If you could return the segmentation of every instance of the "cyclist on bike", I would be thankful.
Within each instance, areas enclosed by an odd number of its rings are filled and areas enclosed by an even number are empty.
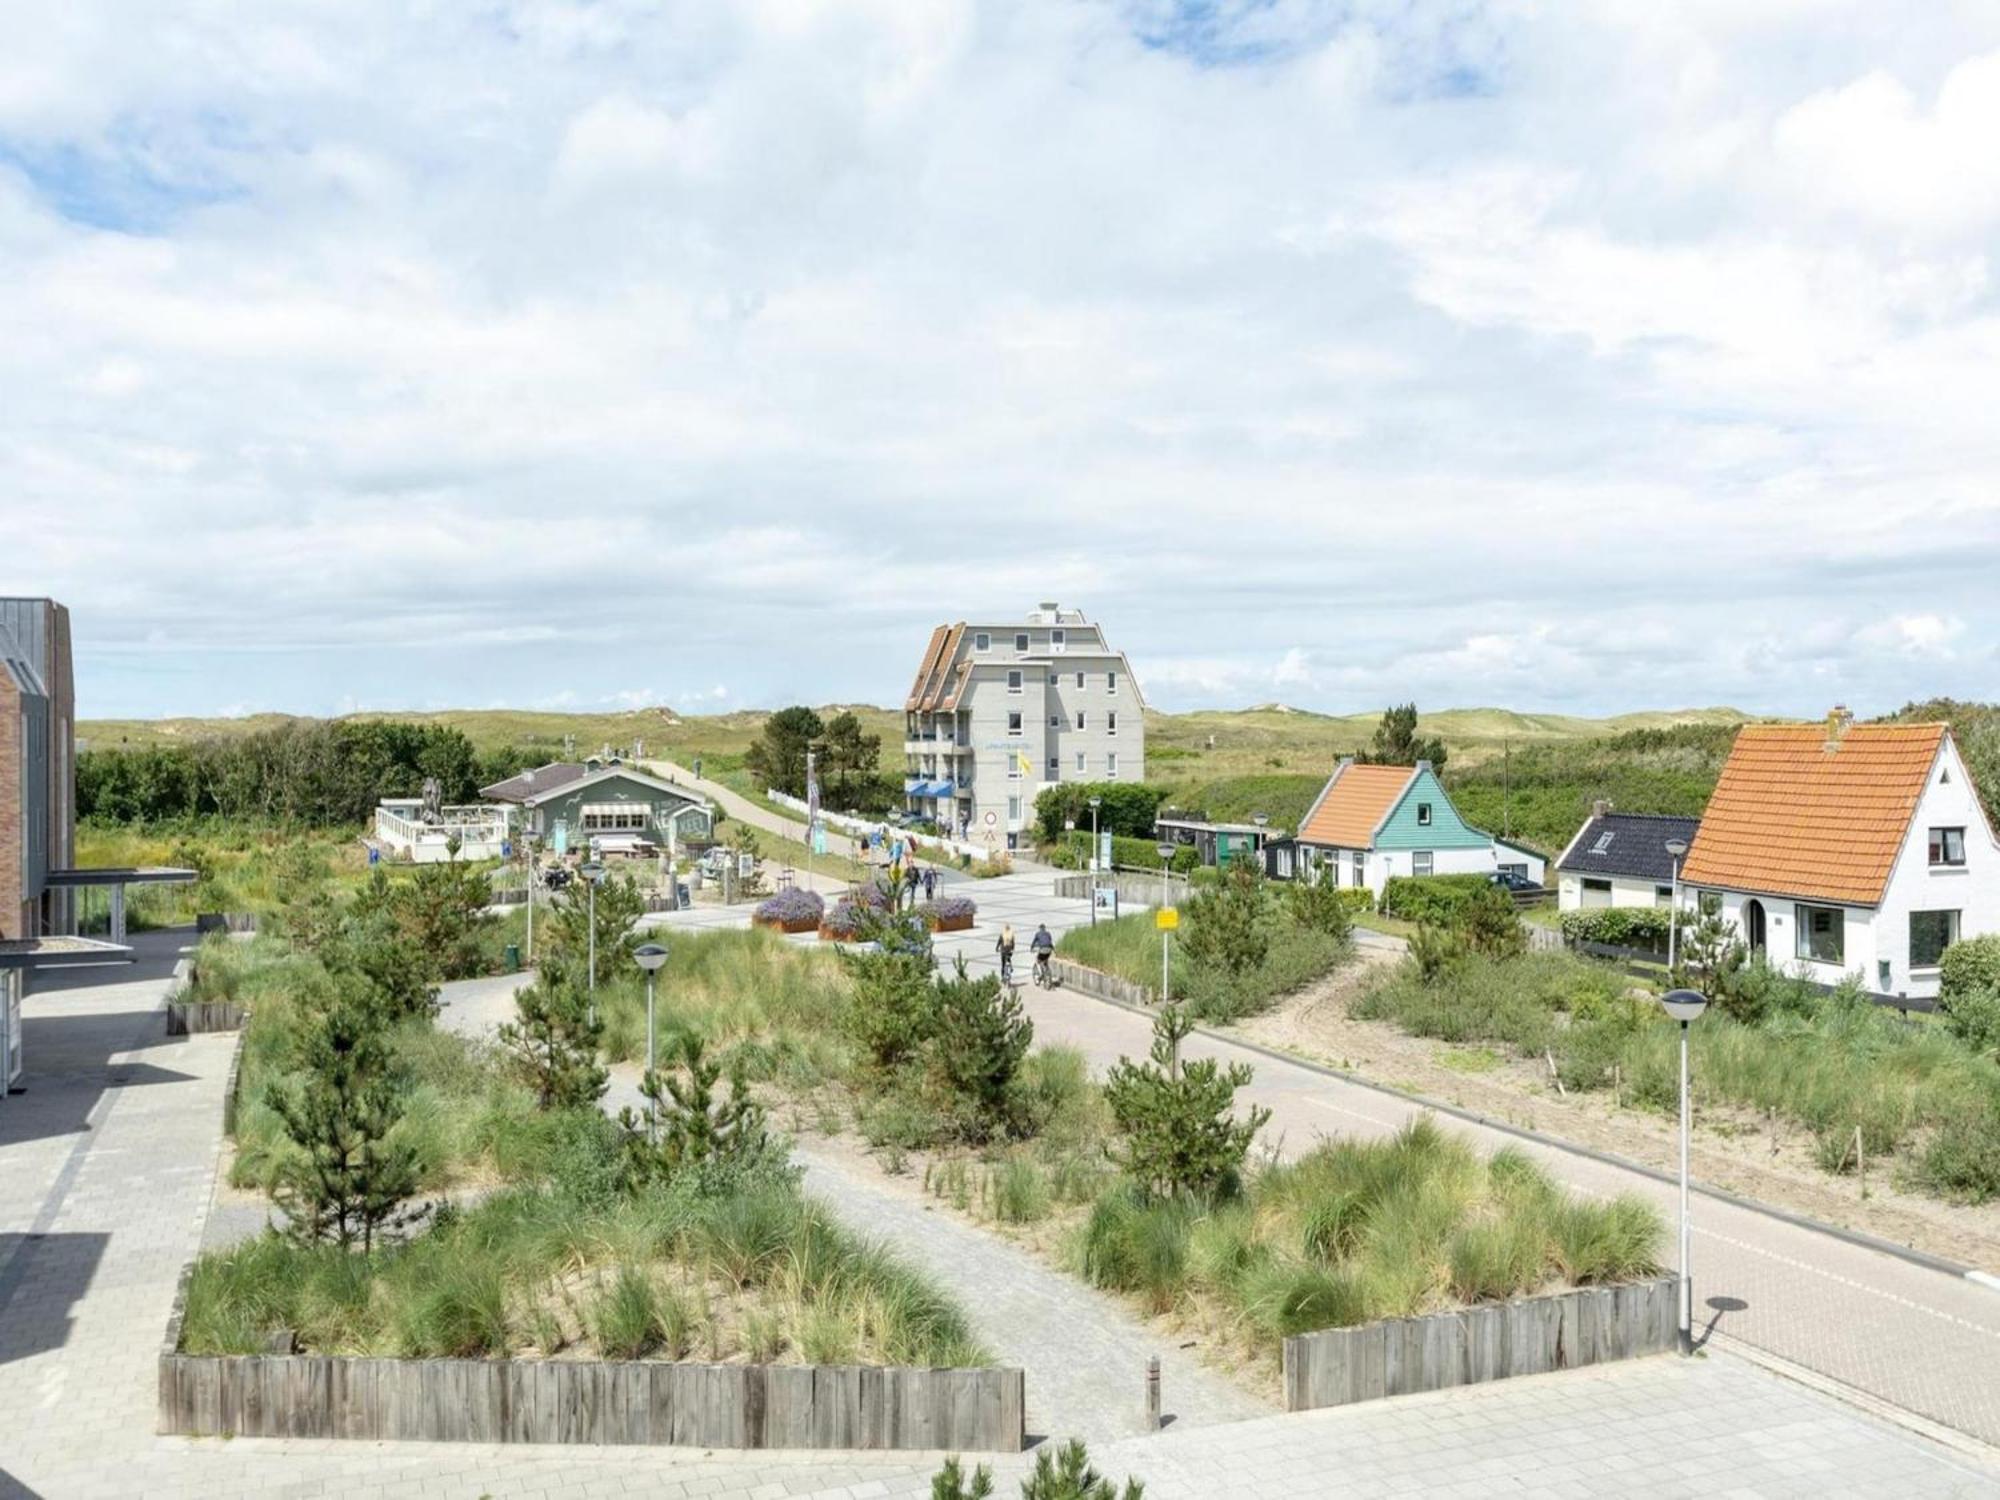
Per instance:
[[[1015,935],[1011,924],[1003,924],[999,934],[996,946],[1000,961],[1000,972],[1003,983],[1012,983],[1013,958],[1015,949]]]
[[[1035,978],[1038,984],[1048,987],[1053,979],[1051,964],[1054,940],[1045,924],[1041,924],[1032,938],[1030,945],[1034,958]]]

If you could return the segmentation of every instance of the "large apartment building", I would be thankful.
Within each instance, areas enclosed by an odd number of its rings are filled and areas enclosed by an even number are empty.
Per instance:
[[[942,625],[933,630],[906,705],[906,807],[955,833],[991,847],[1015,848],[1033,818],[1035,797],[1044,786],[1065,781],[1143,780],[1144,774],[1144,703],[1128,662],[1079,611],[1044,602],[1023,620]]]
[[[75,814],[74,694],[68,610],[46,598],[0,598],[0,941],[73,932],[73,891],[48,883],[49,872],[73,867]]]

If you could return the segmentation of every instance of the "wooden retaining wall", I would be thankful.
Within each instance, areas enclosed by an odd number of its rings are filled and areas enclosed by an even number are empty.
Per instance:
[[[1135,1005],[1146,1006],[1154,1004],[1155,994],[1150,988],[1056,956],[1051,960],[1054,971],[1061,985],[1083,993]]]
[[[206,1001],[187,1003],[169,1001],[166,1007],[166,1035],[176,1036],[223,1031],[236,1031],[241,1029],[247,1016],[247,1009],[241,1003],[222,1001]]]
[[[1157,871],[1151,873],[1141,870],[1115,870],[1109,873],[1109,883],[1117,892],[1121,906],[1156,907],[1160,901],[1163,881]],[[1052,889],[1058,898],[1089,900],[1092,894],[1093,877],[1086,873],[1057,875]],[[1168,899],[1177,906],[1189,897],[1190,887],[1186,876],[1175,874],[1167,882]]]
[[[1676,1278],[1671,1276],[1619,1286],[1585,1288],[1555,1295],[1290,1337],[1282,1343],[1286,1410],[1306,1410],[1579,1367],[1671,1351],[1677,1346]]]
[[[696,1446],[722,1448],[1020,1451],[1025,1441],[1023,1372],[1018,1369],[914,1369],[529,1360],[413,1360],[280,1355],[201,1357],[167,1353],[159,1360],[160,1433],[374,1440]]]
[[[158,1362],[158,1431],[162,1434],[338,1438],[375,1440],[994,1452],[1019,1452],[1025,1445],[1024,1373],[1020,1368],[940,1369],[531,1360],[416,1360],[303,1355],[195,1356],[178,1352],[191,1266],[182,1274]]]

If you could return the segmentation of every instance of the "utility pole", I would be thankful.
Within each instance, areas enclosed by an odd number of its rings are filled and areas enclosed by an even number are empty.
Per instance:
[[[1503,738],[1503,838],[1511,837],[1511,800],[1510,779],[1511,757],[1511,737]]]

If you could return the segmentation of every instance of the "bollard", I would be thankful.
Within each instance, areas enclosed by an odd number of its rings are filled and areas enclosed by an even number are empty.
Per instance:
[[[1146,1430],[1158,1431],[1161,1426],[1160,1358],[1156,1355],[1148,1358],[1146,1369]]]

